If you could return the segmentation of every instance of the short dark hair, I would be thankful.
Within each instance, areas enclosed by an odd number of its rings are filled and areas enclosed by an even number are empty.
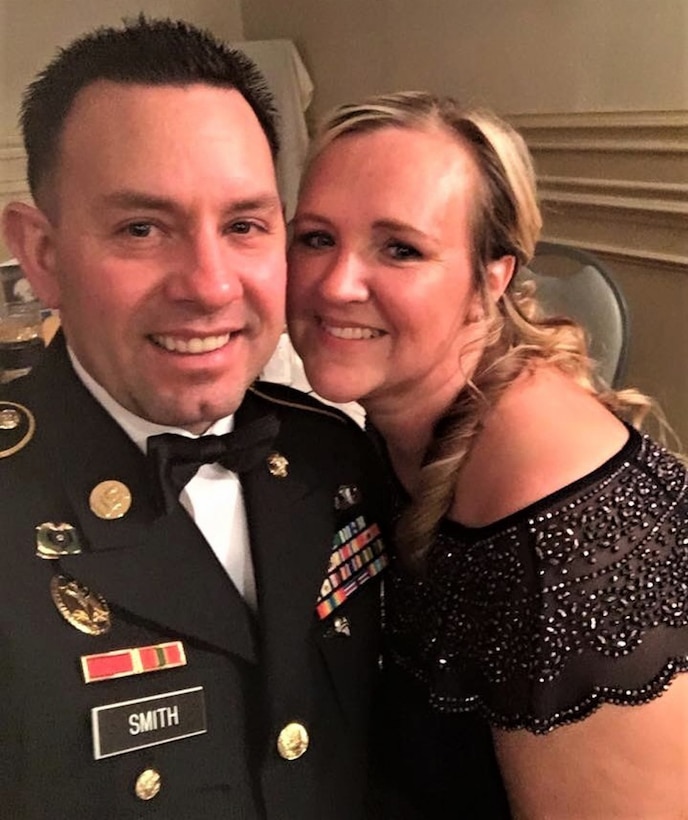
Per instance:
[[[279,148],[277,108],[274,99],[261,72],[245,54],[222,43],[211,34],[184,21],[165,19],[148,19],[143,15],[132,21],[125,20],[121,28],[101,27],[81,37],[59,51],[56,56],[28,87],[23,98],[20,123],[27,155],[27,172],[29,187],[36,202],[43,185],[55,170],[59,154],[59,143],[66,118],[79,92],[93,83],[102,80],[123,84],[154,86],[185,86],[198,83],[238,90],[252,108],[265,134],[274,158]]]

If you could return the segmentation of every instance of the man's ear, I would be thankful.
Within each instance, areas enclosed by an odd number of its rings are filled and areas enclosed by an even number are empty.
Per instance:
[[[515,273],[517,264],[516,259],[513,255],[506,255],[497,259],[487,263],[486,274],[487,290],[495,304],[501,298]]]
[[[22,270],[28,279],[36,296],[45,307],[60,308],[60,295],[59,280],[56,273],[53,234],[54,230],[50,222],[40,209],[24,203],[12,202],[5,207],[2,216],[2,225],[5,241],[11,252],[18,260]]]

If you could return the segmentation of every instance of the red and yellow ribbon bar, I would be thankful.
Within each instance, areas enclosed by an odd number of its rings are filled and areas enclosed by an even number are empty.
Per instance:
[[[117,650],[105,653],[87,655],[81,656],[81,663],[84,680],[88,683],[133,675],[170,668],[184,666],[187,662],[183,645],[181,641],[174,641],[161,644]]]

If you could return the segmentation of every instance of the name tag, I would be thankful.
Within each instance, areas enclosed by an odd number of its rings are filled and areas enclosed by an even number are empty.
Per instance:
[[[174,692],[96,707],[91,710],[94,759],[101,759],[205,733],[207,729],[203,688],[199,686]]]

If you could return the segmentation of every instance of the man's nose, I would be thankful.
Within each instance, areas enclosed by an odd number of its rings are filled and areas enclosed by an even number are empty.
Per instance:
[[[189,238],[184,249],[173,262],[175,272],[168,280],[168,293],[174,300],[192,302],[210,310],[221,308],[241,297],[244,293],[241,275],[241,261],[233,251],[227,238],[210,231],[206,231]]]

